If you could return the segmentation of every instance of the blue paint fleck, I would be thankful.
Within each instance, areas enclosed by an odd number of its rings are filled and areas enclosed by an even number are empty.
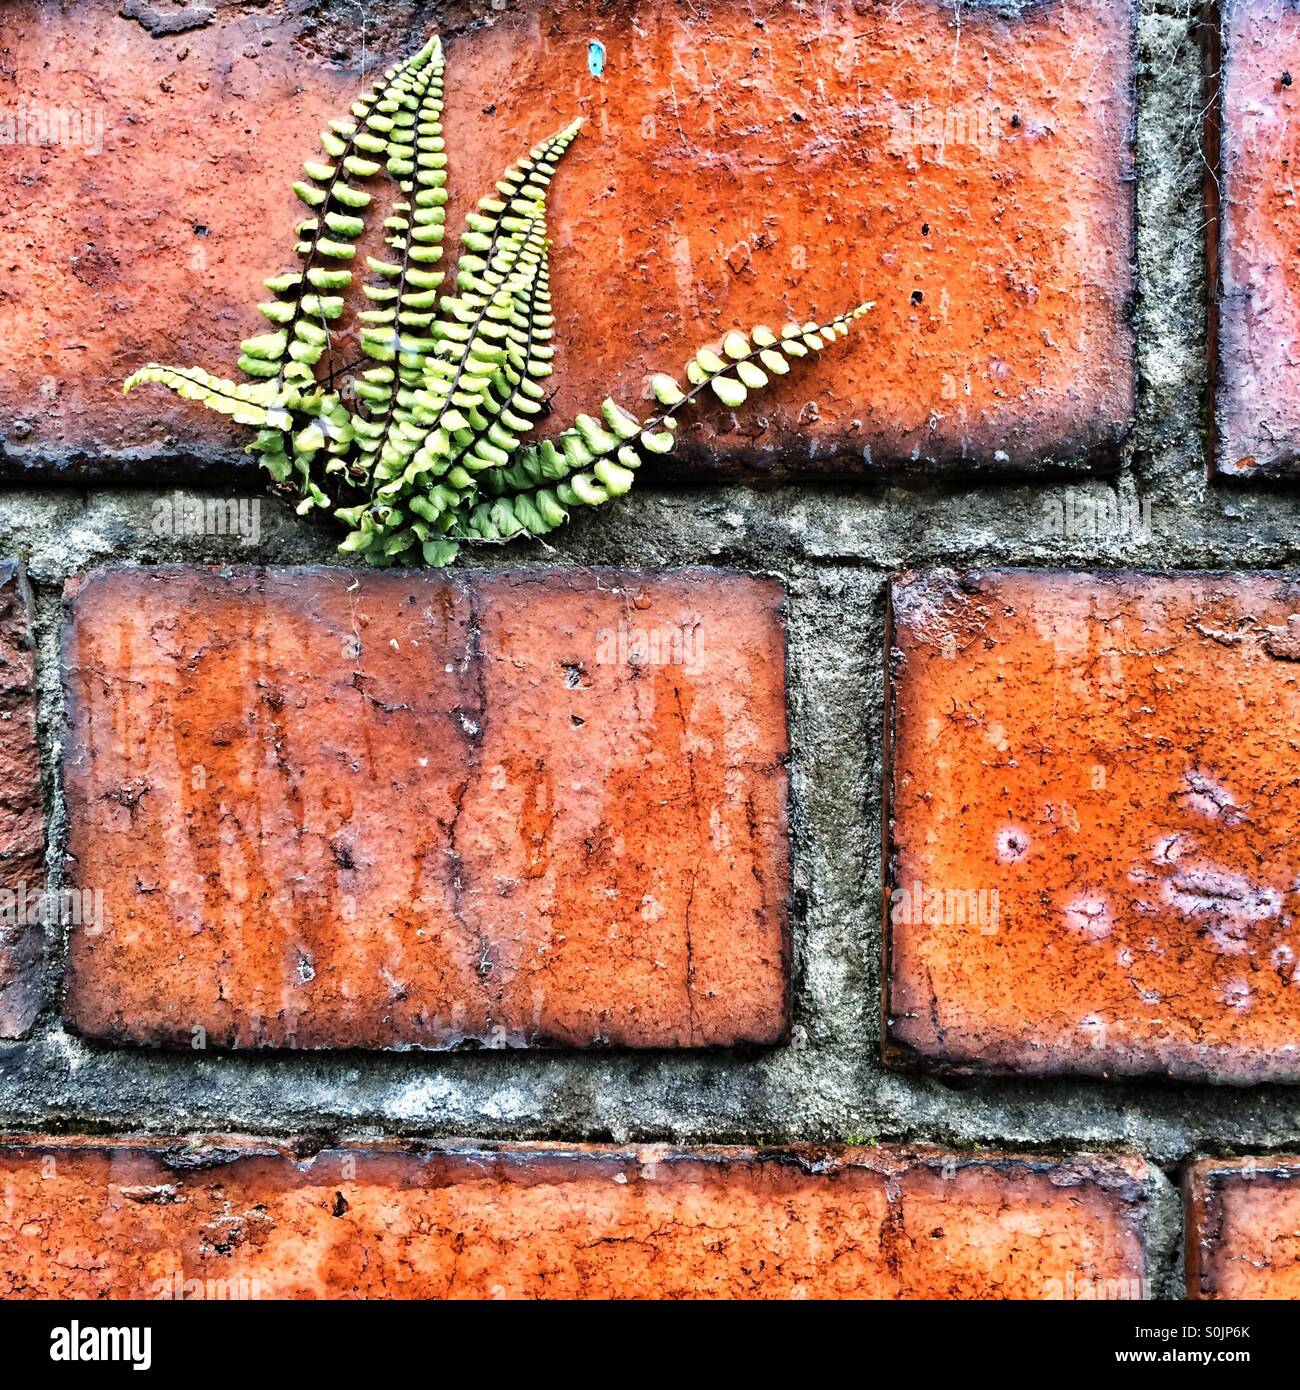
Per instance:
[[[606,53],[605,45],[600,41],[594,40],[589,42],[588,53],[588,66],[592,77],[601,78],[605,69]]]

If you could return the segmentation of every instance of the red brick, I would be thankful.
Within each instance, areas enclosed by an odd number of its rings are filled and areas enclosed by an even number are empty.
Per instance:
[[[418,1152],[335,1149],[299,1160],[269,1147],[221,1139],[214,1151],[152,1141],[18,1141],[0,1149],[0,1288],[8,1297],[212,1297],[233,1290],[260,1297],[511,1298],[1108,1298],[1141,1296],[1144,1291],[1146,1168],[1137,1158],[1023,1159],[884,1149],[780,1150],[458,1145]]]
[[[778,582],[701,569],[669,573],[545,570],[457,575],[175,568],[111,571],[74,585],[65,654],[71,715],[65,766],[72,857],[80,885],[103,890],[108,930],[72,933],[66,1016],[78,1031],[105,1039],[187,1045],[196,1026],[216,1045],[380,1048],[603,1043],[645,1047],[778,1042],[786,1028],[788,845],[782,592]]]
[[[1216,378],[1215,465],[1223,475],[1235,477],[1295,476],[1300,470],[1300,274],[1295,252],[1300,240],[1300,211],[1294,190],[1300,152],[1295,131],[1300,121],[1300,89],[1286,75],[1300,76],[1300,12],[1292,0],[1223,0],[1221,11],[1219,167],[1210,181],[1211,202],[1218,215],[1217,243],[1214,247],[1218,286],[1214,365]]]
[[[761,26],[743,0],[641,4],[563,0],[508,10],[450,40],[447,127],[455,193],[451,222],[528,146],[578,112],[589,121],[553,185],[558,420],[589,407],[609,390],[635,400],[649,370],[676,370],[695,347],[733,325],[834,313],[866,297],[878,308],[822,361],[803,365],[733,420],[720,406],[687,433],[682,461],[800,470],[1001,469],[1081,456],[1108,459],[1133,414],[1133,5],[1127,0],[1027,3],[1017,15],[926,0],[767,7]],[[31,431],[9,441],[15,453],[212,453],[236,440],[223,422],[157,391],[122,400],[115,384],[148,359],[177,359],[232,371],[239,338],[256,330],[261,277],[283,268],[296,215],[288,185],[325,119],[347,103],[360,76],[323,61],[296,8],[221,6],[206,27],[157,38],[109,2],[71,6],[14,0],[0,28],[29,105],[88,106],[106,116],[105,153],[95,158],[65,147],[11,151],[4,227],[23,249],[24,293],[0,305],[0,328],[17,348],[0,367],[0,390]],[[370,33],[371,66],[407,50],[419,35]],[[591,42],[605,45],[604,76],[588,71]]]
[[[1195,1300],[1300,1299],[1300,1159],[1272,1157],[1229,1161],[1205,1160],[1190,1167],[1186,1182],[1188,1295]]]
[[[1300,785],[1295,772],[1300,723],[1300,581],[1275,575],[1005,572],[905,576],[893,588],[887,896],[890,1057],[948,1068],[1046,1073],[1147,1074],[1235,1082],[1300,1079],[1300,988],[1294,934],[1298,896],[1294,849],[1300,830]],[[955,891],[941,907],[929,890]]]
[[[0,1037],[13,1038],[30,1028],[41,1003],[42,904],[45,879],[43,803],[36,738],[36,695],[30,620],[31,596],[21,564],[12,560],[0,561]]]

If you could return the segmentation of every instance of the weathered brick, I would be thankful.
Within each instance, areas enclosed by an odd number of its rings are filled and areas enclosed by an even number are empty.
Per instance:
[[[788,846],[782,591],[779,582],[706,570],[654,573],[570,570],[362,575],[344,569],[173,569],[110,571],[75,584],[64,653],[71,717],[64,768],[76,882],[103,893],[107,929],[72,933],[66,1017],[81,1032],[106,1039],[186,1045],[199,1027],[209,1043],[245,1047],[450,1047],[469,1039],[494,1046],[603,1043],[645,1047],[777,1042],[786,1030]]]
[[[884,1149],[831,1151],[455,1145],[417,1152],[333,1148],[304,1159],[245,1141],[218,1140],[205,1147],[155,1141],[18,1141],[0,1147],[0,1287],[8,1297],[763,1298],[1133,1298],[1145,1293],[1146,1169],[1137,1158],[1024,1159]]]
[[[0,297],[0,328],[14,347],[0,358],[0,392],[7,405],[1,432],[9,465],[43,457],[99,471],[103,451],[122,453],[134,468],[155,457],[233,455],[241,435],[211,414],[152,393],[149,400],[122,399],[120,384],[135,367],[153,359],[234,368],[230,349],[254,326],[261,283],[291,253],[292,228],[302,211],[289,189],[322,123],[347,106],[358,78],[322,60],[283,8],[192,7],[209,22],[173,35],[156,18],[166,7],[98,0],[70,7],[48,0],[20,0],[0,13],[0,47],[7,53],[6,118],[24,119],[26,137],[6,147],[0,232],[23,266],[23,292]],[[38,143],[53,128],[59,143]]]
[[[1297,900],[1294,847],[1300,828],[1300,783],[1295,773],[1300,715],[1300,580],[1275,575],[1006,572],[906,575],[893,588],[887,898],[890,1056],[948,1068],[1042,1073],[1147,1074],[1237,1082],[1300,1079],[1300,989],[1293,932]]]
[[[35,723],[36,697],[30,619],[31,598],[23,568],[14,560],[0,561],[0,1037],[16,1037],[28,1030],[39,1008],[44,912],[44,819]]]
[[[1187,1210],[1187,1285],[1190,1298],[1235,1300],[1300,1299],[1300,1159],[1270,1157],[1228,1161],[1208,1160],[1191,1165],[1184,1185]]]
[[[1294,192],[1300,152],[1295,133],[1300,114],[1293,74],[1300,74],[1300,12],[1294,0],[1224,0],[1220,7],[1220,52],[1211,59],[1217,68],[1220,102],[1213,132],[1219,140],[1219,168],[1211,171],[1209,188],[1218,223],[1212,247],[1217,271],[1217,319],[1213,353],[1216,382],[1214,464],[1222,475],[1234,477],[1294,476],[1300,469],[1300,275],[1295,249],[1300,242],[1300,210]]]
[[[805,470],[1001,469],[1111,456],[1133,413],[1133,3],[1123,0],[953,8],[940,0],[768,7],[761,22],[742,0],[710,5],[562,0],[544,7],[520,3],[450,39],[447,130],[455,190],[451,225],[510,160],[577,112],[589,119],[552,190],[558,352],[556,419],[589,407],[609,390],[635,401],[650,370],[675,369],[700,342],[736,324],[829,314],[866,297],[878,308],[821,362],[804,365],[734,418],[718,406],[685,434],[681,463]],[[207,23],[181,34],[151,33],[113,1],[68,6],[13,0],[0,29],[30,107],[84,108],[105,118],[103,154],[62,146],[10,151],[2,227],[23,248],[24,294],[0,304],[0,327],[15,349],[0,364],[0,391],[24,424],[7,427],[10,458],[232,454],[235,435],[219,420],[157,391],[121,399],[115,384],[147,359],[182,359],[232,371],[238,339],[256,330],[261,278],[286,263],[296,206],[287,188],[323,121],[347,103],[360,75],[323,60],[300,6],[218,6]],[[369,32],[371,68],[414,43],[422,19]]]

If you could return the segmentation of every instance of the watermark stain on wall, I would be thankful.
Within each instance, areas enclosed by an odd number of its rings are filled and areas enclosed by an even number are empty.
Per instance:
[[[621,620],[616,628],[602,628],[596,634],[596,664],[603,665],[659,666],[680,666],[694,669],[702,659],[702,649],[698,624],[666,625],[643,627]]]
[[[1151,498],[1119,497],[1109,492],[1095,495],[1067,488],[1062,494],[1045,497],[1042,504],[1044,534],[1055,538],[1079,540],[1116,539],[1151,540],[1153,536],[1153,511]]]
[[[92,935],[99,934],[107,924],[103,889],[54,888],[50,887],[30,891],[25,881],[21,881],[12,888],[0,888],[0,930],[20,926],[58,926],[82,928]]]
[[[984,102],[961,104],[930,104],[928,99],[895,108],[890,114],[888,148],[891,153],[900,154],[922,150],[940,153],[947,147],[973,147],[982,154],[995,148],[1012,122],[1003,116],[1000,106]]]
[[[0,145],[13,146],[79,148],[89,155],[97,156],[103,152],[106,123],[104,108],[55,108],[21,102],[14,108],[0,108]]]
[[[927,885],[918,880],[907,887],[893,888],[890,893],[890,921],[895,924],[978,926],[983,934],[997,934],[1000,917],[1000,892],[998,888],[947,887]]]
[[[186,536],[234,536],[246,545],[256,545],[261,539],[261,498],[234,498],[226,499],[197,497],[178,490],[173,494],[156,499],[152,505],[151,531],[155,536],[176,538]]]

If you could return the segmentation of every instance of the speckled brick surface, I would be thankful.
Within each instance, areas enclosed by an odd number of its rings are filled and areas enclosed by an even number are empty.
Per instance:
[[[1193,1299],[1230,1300],[1300,1299],[1300,1164],[1295,1157],[1269,1157],[1203,1161],[1190,1167],[1184,1187],[1187,1209],[1187,1293]]]
[[[1298,152],[1295,130],[1300,101],[1294,75],[1300,75],[1300,10],[1293,0],[1224,0],[1221,10],[1218,52],[1221,113],[1218,121],[1220,157],[1209,188],[1219,215],[1213,244],[1218,257],[1217,315],[1213,340],[1217,386],[1215,469],[1221,476],[1242,479],[1293,477],[1300,473],[1300,285],[1295,248],[1300,236],[1300,206],[1294,194]]]
[[[10,1296],[248,1298],[959,1298],[1064,1299],[1145,1297],[1146,1167],[1132,1158],[1023,1159],[895,1150],[778,1150],[456,1145],[426,1153],[342,1148],[300,1158],[241,1140],[195,1145],[97,1140],[0,1145],[0,1184],[8,1198],[0,1224],[0,1287]]]
[[[1300,997],[1294,984],[1297,895],[1294,853],[1300,809],[1295,763],[1300,711],[1300,582],[1284,576],[995,571],[904,576],[892,590],[887,916],[890,954],[888,1010],[891,1056],[965,1069],[1117,1075],[1151,1074],[1235,1082],[1300,1079]]]

